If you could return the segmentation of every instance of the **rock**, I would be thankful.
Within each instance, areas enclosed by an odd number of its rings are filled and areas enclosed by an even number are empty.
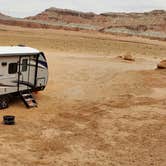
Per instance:
[[[158,69],[166,69],[166,60],[162,60],[157,66]]]
[[[117,58],[122,59],[123,59],[123,56],[117,56]]]
[[[130,54],[126,54],[124,57],[124,60],[132,61],[136,61],[135,60]]]

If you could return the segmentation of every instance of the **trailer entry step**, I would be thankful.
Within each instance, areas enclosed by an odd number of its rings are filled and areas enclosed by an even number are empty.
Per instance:
[[[28,92],[20,92],[20,96],[27,108],[30,108],[37,107],[37,103],[32,94],[29,90]]]

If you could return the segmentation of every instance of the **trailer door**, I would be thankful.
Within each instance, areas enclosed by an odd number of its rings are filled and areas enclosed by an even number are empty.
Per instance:
[[[29,89],[29,86],[31,86],[29,82],[29,68],[30,70],[29,61],[29,57],[27,56],[23,57],[20,57],[20,61],[19,72],[19,91],[25,90]]]
[[[37,61],[38,55],[33,55],[29,57],[29,68],[30,66],[29,71],[29,85],[32,85],[28,87],[30,88],[29,89],[35,88],[35,81],[37,69]]]

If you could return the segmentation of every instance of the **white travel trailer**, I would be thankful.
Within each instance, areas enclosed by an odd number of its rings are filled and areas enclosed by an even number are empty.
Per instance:
[[[27,107],[32,107],[37,106],[37,104],[31,93],[32,92],[44,90],[48,80],[48,67],[46,59],[43,53],[35,49],[28,47],[23,46],[19,45],[21,46],[0,47],[0,109],[7,108],[9,103],[10,98],[14,96],[20,96],[24,102]]]

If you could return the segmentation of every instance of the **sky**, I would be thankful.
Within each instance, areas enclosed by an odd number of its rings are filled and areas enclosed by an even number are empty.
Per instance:
[[[148,11],[156,9],[159,9],[166,10],[166,0],[0,0],[0,12],[6,14],[11,15],[9,16],[22,17],[31,16],[36,14],[50,7],[54,7],[66,9],[70,9],[88,12],[102,13],[105,12],[141,12]]]

